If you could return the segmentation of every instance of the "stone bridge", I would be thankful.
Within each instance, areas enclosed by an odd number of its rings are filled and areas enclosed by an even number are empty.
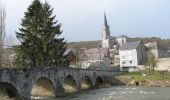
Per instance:
[[[63,96],[71,92],[76,92],[83,89],[88,89],[96,87],[98,87],[105,82],[104,80],[104,76],[108,76],[120,74],[120,72],[115,72],[100,70],[77,69],[69,68],[50,68],[38,69],[34,69],[30,68],[32,69],[0,69],[0,87],[1,91],[0,92],[4,92],[9,95],[8,96],[12,98],[16,98],[20,100],[29,100],[34,96]]]

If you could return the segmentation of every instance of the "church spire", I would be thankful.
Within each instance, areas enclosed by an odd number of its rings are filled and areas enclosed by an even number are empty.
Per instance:
[[[104,26],[107,27],[108,26],[107,22],[106,13],[104,11]]]
[[[105,48],[110,48],[110,34],[109,27],[107,21],[106,15],[104,11],[104,23],[102,31],[102,47]]]

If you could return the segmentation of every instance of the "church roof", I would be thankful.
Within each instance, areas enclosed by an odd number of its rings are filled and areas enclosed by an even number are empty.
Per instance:
[[[136,42],[129,42],[125,44],[123,44],[120,48],[120,50],[125,50],[136,49],[139,45],[141,42],[142,41],[138,41]]]
[[[104,11],[104,26],[107,27],[108,25],[106,15]]]

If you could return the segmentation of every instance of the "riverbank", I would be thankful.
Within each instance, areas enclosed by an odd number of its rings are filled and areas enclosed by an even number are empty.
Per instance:
[[[111,82],[112,85],[119,85],[134,86],[145,86],[160,87],[170,87],[170,73],[167,73],[163,75],[158,73],[153,74],[155,75],[144,76],[140,74],[142,73],[129,73],[124,75],[112,77]]]

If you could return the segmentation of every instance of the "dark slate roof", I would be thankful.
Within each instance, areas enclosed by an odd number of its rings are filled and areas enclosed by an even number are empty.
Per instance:
[[[169,49],[166,45],[158,43],[157,46],[159,51],[160,50],[169,50],[170,48]]]
[[[142,41],[139,41],[135,42],[129,42],[125,44],[123,44],[120,48],[120,50],[125,50],[136,49],[141,42]]]
[[[106,15],[104,11],[104,26],[107,27],[108,27],[108,25]]]

